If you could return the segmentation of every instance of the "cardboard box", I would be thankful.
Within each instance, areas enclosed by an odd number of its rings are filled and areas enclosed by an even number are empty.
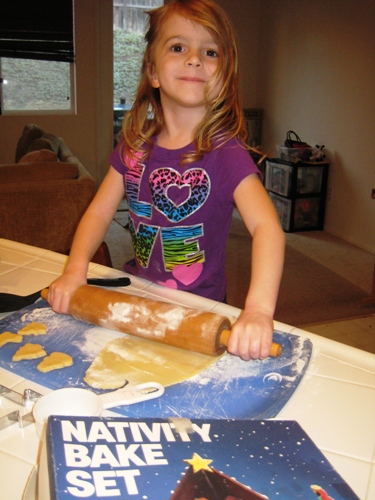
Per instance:
[[[249,500],[264,498],[285,500],[314,498],[318,488],[334,500],[359,500],[356,495],[327,460],[296,421],[251,420],[141,419],[86,417],[55,417],[49,418],[47,438],[47,455],[49,467],[50,497],[54,500],[85,498],[171,500],[193,500],[197,498]],[[41,492],[43,500],[49,499],[46,492]]]

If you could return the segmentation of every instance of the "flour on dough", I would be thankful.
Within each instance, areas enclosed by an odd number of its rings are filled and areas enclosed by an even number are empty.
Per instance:
[[[35,359],[46,356],[46,351],[44,350],[42,345],[38,344],[26,343],[18,349],[15,353],[12,358],[13,361],[17,361]]]
[[[40,371],[45,373],[54,370],[59,369],[73,365],[73,360],[71,356],[65,353],[59,352],[54,352],[47,356],[38,364],[37,369]]]
[[[188,379],[202,371],[220,358],[196,353],[145,339],[125,335],[110,341],[98,355],[87,371],[84,378],[85,382],[92,387],[102,389],[116,389],[123,386],[127,381],[133,385],[154,381],[166,386],[173,385]]]
[[[22,335],[42,335],[46,334],[47,330],[47,326],[43,323],[33,322],[29,324],[18,330],[18,333]]]

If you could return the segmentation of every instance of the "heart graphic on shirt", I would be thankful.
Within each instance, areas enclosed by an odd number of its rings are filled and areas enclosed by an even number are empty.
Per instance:
[[[178,222],[188,217],[200,208],[206,201],[210,192],[210,180],[206,172],[202,169],[196,168],[187,170],[182,174],[173,169],[167,168],[162,168],[154,171],[151,175],[149,179],[153,202],[156,209],[167,217],[167,219],[173,222]],[[187,190],[182,188],[189,188]]]
[[[195,282],[201,274],[203,270],[203,265],[200,263],[196,263],[189,266],[185,265],[178,265],[173,268],[172,274],[176,279],[186,286],[190,284]]]
[[[175,280],[171,279],[167,280],[165,282],[159,281],[157,283],[162,286],[177,290],[178,288],[178,286]]]

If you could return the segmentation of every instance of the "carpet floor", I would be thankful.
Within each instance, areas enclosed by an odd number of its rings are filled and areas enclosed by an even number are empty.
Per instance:
[[[286,250],[286,261],[275,315],[275,319],[288,324],[300,325],[317,322],[321,323],[349,317],[355,317],[363,314],[362,300],[367,296],[366,292],[327,268],[287,245]],[[366,314],[375,313],[375,307],[366,309]]]

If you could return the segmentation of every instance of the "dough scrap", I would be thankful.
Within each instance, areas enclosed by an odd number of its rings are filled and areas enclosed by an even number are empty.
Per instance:
[[[19,333],[15,333],[7,332],[7,331],[0,334],[0,347],[4,346],[6,344],[11,342],[15,343],[19,343],[22,342],[22,335],[17,334]]]
[[[46,351],[44,350],[42,345],[38,344],[26,343],[18,349],[15,353],[12,358],[13,361],[17,361],[35,359],[46,356]]]
[[[107,344],[97,356],[85,374],[84,381],[92,387],[100,389],[116,389],[122,387],[126,380],[133,385],[148,382],[157,382],[166,387],[184,381],[201,372],[219,359],[219,358],[193,352],[145,339],[125,335],[113,340]]]
[[[59,369],[73,365],[73,360],[71,356],[65,353],[59,352],[54,352],[47,356],[38,364],[37,369],[44,373],[54,370]]]
[[[35,322],[33,322],[29,324],[18,330],[18,333],[22,335],[42,335],[46,334],[47,330],[47,328],[46,324]]]

